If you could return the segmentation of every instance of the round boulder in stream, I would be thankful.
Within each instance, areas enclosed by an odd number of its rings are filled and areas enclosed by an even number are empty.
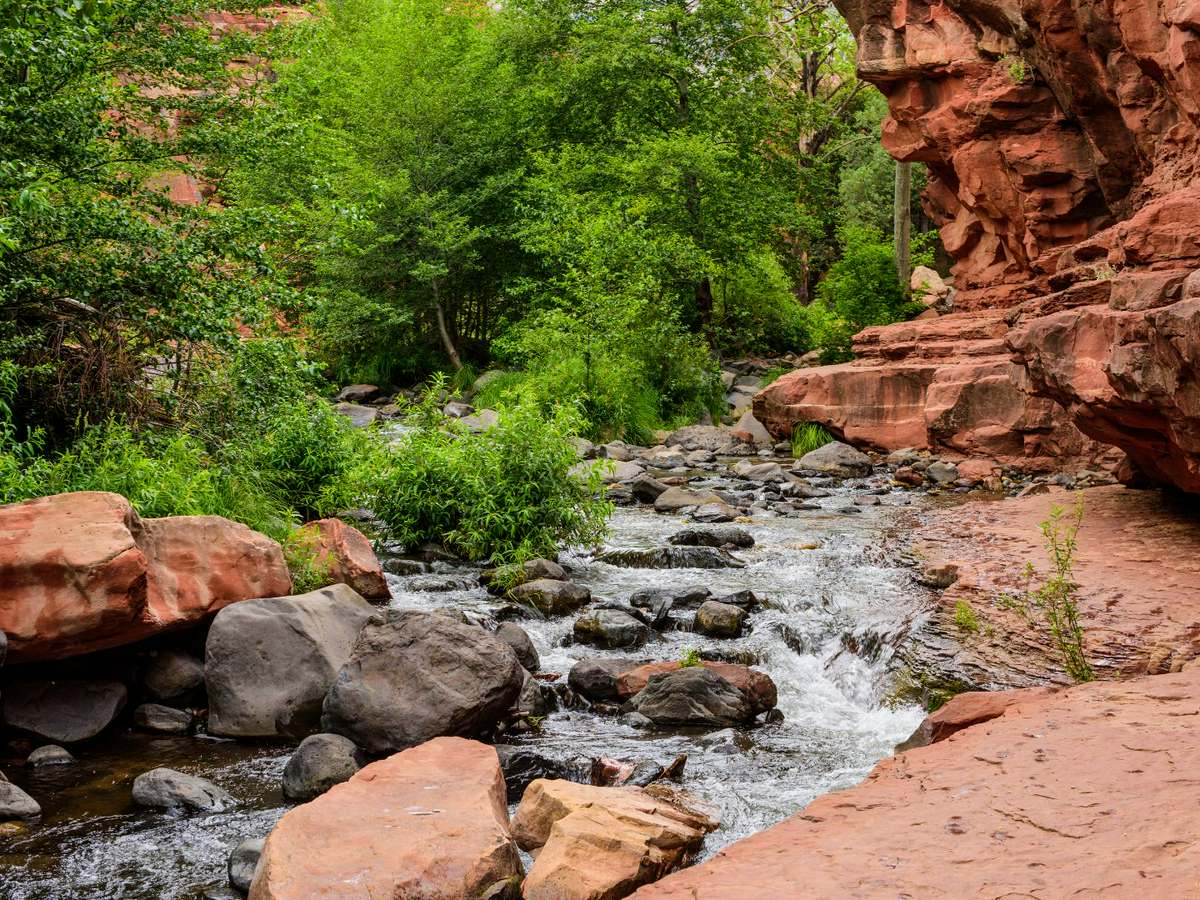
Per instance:
[[[723,678],[703,666],[692,666],[654,675],[646,686],[630,703],[630,709],[645,717],[658,726],[721,728],[749,723],[754,717],[753,709],[740,691]]]
[[[568,676],[568,684],[576,693],[591,701],[614,701],[619,699],[619,679],[626,673],[645,665],[644,661],[614,658],[589,658],[578,661],[571,669]]]
[[[166,768],[157,768],[137,776],[133,783],[132,794],[134,802],[141,806],[161,808],[184,808],[200,812],[220,812],[234,805],[234,797],[208,780]]]
[[[735,638],[741,635],[746,615],[746,611],[737,606],[710,600],[700,606],[695,616],[693,626],[694,631],[711,637],[728,638]]]
[[[340,735],[323,733],[307,736],[288,760],[283,773],[282,788],[284,797],[291,801],[305,802],[325,792],[335,785],[349,780],[364,764],[357,746],[352,741]]]
[[[495,632],[496,636],[512,648],[523,668],[532,673],[536,673],[540,667],[540,659],[536,649],[527,632],[515,623],[505,622],[500,625]]]
[[[662,548],[609,550],[600,553],[595,557],[597,561],[620,567],[661,569],[674,568],[697,568],[701,569],[744,568],[746,564],[723,549],[706,546],[671,546]]]
[[[123,684],[113,681],[49,681],[14,684],[6,689],[3,696],[4,719],[8,725],[57,743],[73,743],[93,738],[111,724],[127,702],[127,690]]]
[[[602,608],[588,613],[576,620],[573,627],[575,641],[609,649],[634,648],[643,646],[650,637],[650,629],[647,625],[630,613],[618,609]]]
[[[670,544],[680,546],[693,546],[751,548],[756,544],[750,532],[740,527],[727,525],[704,528],[690,528],[679,531],[668,538]]]
[[[591,599],[591,591],[587,588],[570,582],[551,579],[539,578],[517,586],[508,592],[508,597],[515,602],[535,607],[540,613],[549,616],[565,615],[574,612],[587,605]]]
[[[490,732],[509,710],[521,691],[525,673],[509,645],[480,627],[457,622],[447,616],[403,610],[382,623],[370,623],[362,630],[348,662],[343,666],[324,701],[323,730],[344,735],[373,756],[392,753],[444,735],[470,736]]]

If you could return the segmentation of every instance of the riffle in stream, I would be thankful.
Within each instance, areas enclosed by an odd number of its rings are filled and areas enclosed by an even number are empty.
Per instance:
[[[609,651],[570,643],[573,618],[520,621],[538,649],[543,671],[565,675],[577,660],[600,655],[675,661],[694,648],[704,655],[750,663],[773,677],[784,722],[744,731],[688,734],[641,731],[587,710],[559,710],[515,741],[555,758],[653,759],[664,765],[682,752],[688,756],[682,787],[719,808],[723,826],[706,840],[705,855],[782,820],[821,794],[855,784],[919,724],[923,712],[915,706],[890,704],[892,655],[925,607],[927,597],[906,568],[884,550],[888,537],[913,516],[905,492],[883,492],[879,503],[845,511],[854,497],[879,491],[886,481],[879,477],[830,486],[831,494],[799,517],[758,519],[743,525],[757,540],[753,548],[736,552],[747,568],[710,570],[619,568],[593,560],[589,552],[569,551],[560,558],[574,580],[591,588],[595,600],[624,601],[638,588],[704,585],[717,596],[750,588],[766,603],[749,618],[743,638],[713,639],[685,631],[667,631],[637,651]],[[15,900],[39,898],[197,898],[225,884],[226,855],[242,838],[265,835],[286,809],[279,780],[291,747],[192,737],[167,738],[125,733],[78,749],[79,765],[29,772],[4,760],[11,778],[43,803],[44,817],[25,831],[0,833],[0,895]],[[163,765],[211,779],[238,798],[238,808],[221,814],[192,816],[139,810],[130,803],[130,786],[137,773]],[[485,619],[505,604],[480,588],[429,591],[430,582],[477,576],[479,570],[438,563],[432,575],[390,577],[394,608],[452,607]],[[607,547],[656,548],[687,522],[643,508],[622,508],[613,515]],[[730,486],[723,477],[692,486]]]

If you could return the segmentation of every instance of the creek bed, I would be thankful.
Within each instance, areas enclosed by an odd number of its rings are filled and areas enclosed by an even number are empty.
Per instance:
[[[616,718],[579,710],[556,711],[542,722],[539,731],[515,739],[550,756],[669,761],[681,752],[688,755],[683,787],[720,808],[723,826],[706,840],[705,855],[781,820],[824,792],[854,785],[921,721],[918,707],[889,705],[891,657],[925,607],[926,595],[903,566],[884,551],[888,536],[911,520],[907,493],[883,493],[880,504],[843,512],[854,497],[881,490],[884,478],[846,482],[798,517],[762,519],[744,525],[756,538],[755,548],[736,552],[745,569],[700,570],[620,568],[594,561],[588,553],[569,552],[561,558],[575,580],[590,587],[596,599],[623,601],[638,588],[702,584],[718,595],[750,588],[767,604],[749,617],[746,635],[733,641],[670,630],[637,651],[609,651],[568,643],[573,617],[540,621],[520,619],[541,655],[542,671],[566,674],[574,662],[585,657],[612,656],[672,660],[693,649],[749,662],[771,675],[778,687],[783,723],[719,735],[643,732],[624,725]],[[0,896],[17,900],[40,898],[196,898],[224,884],[227,853],[242,838],[265,834],[286,809],[278,784],[291,747],[197,738],[167,738],[124,733],[78,749],[79,765],[31,773],[3,759],[9,777],[43,802],[44,818],[26,829],[0,831]],[[161,764],[208,778],[233,793],[240,805],[226,813],[196,816],[139,810],[129,801],[134,776]],[[416,590],[432,579],[477,575],[476,569],[436,563],[434,576],[389,577],[396,608],[455,607],[488,618],[503,604],[480,588],[443,591]],[[639,507],[615,512],[608,547],[655,548],[686,522]],[[731,487],[730,480],[714,476],[698,487]]]

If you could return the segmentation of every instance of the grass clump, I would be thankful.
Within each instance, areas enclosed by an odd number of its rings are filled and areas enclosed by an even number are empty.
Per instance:
[[[1078,548],[1077,535],[1083,519],[1084,507],[1082,495],[1078,495],[1074,507],[1069,516],[1063,507],[1053,505],[1048,519],[1042,522],[1039,527],[1044,539],[1051,565],[1051,575],[1040,587],[1032,587],[1036,572],[1032,563],[1027,563],[1022,573],[1024,587],[1018,595],[1007,594],[1000,597],[1002,605],[1019,613],[1032,627],[1039,616],[1061,657],[1066,674],[1077,684],[1095,680],[1095,673],[1083,647],[1084,633],[1079,620],[1078,599],[1079,586],[1074,580],[1073,571]]]
[[[694,648],[690,648],[683,653],[679,662],[681,668],[685,668],[698,667],[703,663],[699,651]]]
[[[793,431],[792,440],[792,453],[794,458],[798,459],[809,453],[834,441],[834,437],[826,428],[816,423],[809,422],[797,425]]]

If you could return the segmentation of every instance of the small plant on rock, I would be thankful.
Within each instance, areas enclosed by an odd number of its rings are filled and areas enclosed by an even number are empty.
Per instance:
[[[961,632],[974,634],[980,632],[980,623],[977,615],[971,605],[964,599],[960,599],[956,602],[955,609],[955,623]]]
[[[301,527],[293,530],[283,544],[284,558],[293,579],[293,593],[300,594],[319,589],[330,584],[331,563],[329,559],[321,559],[320,532],[314,527]]]
[[[1091,681],[1095,678],[1094,670],[1083,648],[1084,633],[1079,621],[1078,602],[1078,585],[1072,577],[1078,547],[1077,534],[1083,518],[1084,508],[1082,495],[1078,495],[1074,508],[1069,517],[1061,506],[1051,507],[1050,517],[1039,525],[1047,547],[1053,572],[1046,582],[1036,589],[1031,586],[1037,573],[1031,563],[1027,563],[1022,574],[1024,586],[1020,595],[1005,594],[999,599],[1002,605],[1017,612],[1032,625],[1036,616],[1040,615],[1049,631],[1055,646],[1061,655],[1066,673],[1076,684]]]
[[[1010,56],[1006,58],[1008,75],[1015,84],[1020,84],[1024,83],[1028,75],[1028,69],[1025,60],[1019,56]]]
[[[694,648],[690,648],[683,653],[680,662],[680,668],[686,668],[697,667],[701,665],[702,661],[699,651]]]

